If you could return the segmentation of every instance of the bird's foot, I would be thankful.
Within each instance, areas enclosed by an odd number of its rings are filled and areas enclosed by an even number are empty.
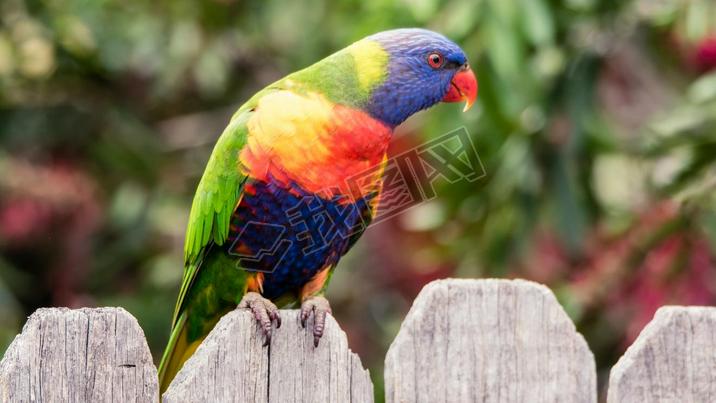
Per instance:
[[[325,327],[326,315],[332,313],[328,300],[322,296],[311,296],[302,301],[300,316],[302,326],[305,328],[307,321],[312,312],[314,315],[314,325],[313,329],[314,341],[314,347],[318,346],[320,339],[323,335]]]
[[[281,321],[278,308],[269,300],[263,297],[259,293],[253,292],[247,292],[243,297],[237,308],[249,309],[257,321],[265,339],[264,347],[270,344],[272,333],[272,324],[274,320],[278,329],[281,325]]]

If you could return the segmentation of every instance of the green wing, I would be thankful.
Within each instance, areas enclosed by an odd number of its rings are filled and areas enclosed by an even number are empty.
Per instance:
[[[203,256],[212,244],[222,245],[228,238],[230,219],[240,199],[246,178],[239,170],[239,154],[246,143],[248,132],[246,123],[251,113],[249,108],[242,107],[235,115],[218,140],[197,189],[192,205],[187,228],[184,249],[185,268],[172,322],[174,327],[183,307],[187,293],[197,275]]]

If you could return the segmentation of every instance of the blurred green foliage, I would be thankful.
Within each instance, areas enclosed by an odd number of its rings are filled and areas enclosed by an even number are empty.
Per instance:
[[[381,396],[383,356],[411,302],[425,281],[447,276],[528,278],[547,284],[554,290],[596,354],[601,380],[658,306],[668,303],[707,304],[715,303],[716,199],[716,5],[708,0],[567,0],[239,1],[3,0],[0,11],[0,352],[9,344],[29,313],[40,306],[122,305],[139,318],[156,357],[163,349],[181,273],[183,233],[192,195],[217,135],[239,104],[268,83],[378,30],[417,25],[444,33],[465,48],[480,79],[479,106],[464,115],[453,105],[442,105],[408,120],[394,142],[396,152],[465,124],[473,137],[488,174],[481,181],[440,186],[437,199],[373,228],[341,264],[329,291],[336,315],[374,376],[377,396]]]

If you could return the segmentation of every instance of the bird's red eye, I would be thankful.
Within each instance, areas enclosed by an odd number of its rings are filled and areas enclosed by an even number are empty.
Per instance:
[[[432,68],[436,69],[442,67],[443,63],[443,57],[440,53],[434,52],[429,54],[427,59],[428,63]]]

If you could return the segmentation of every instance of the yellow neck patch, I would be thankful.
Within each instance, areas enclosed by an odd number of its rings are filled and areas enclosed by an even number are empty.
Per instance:
[[[389,56],[387,52],[377,42],[369,40],[361,40],[348,47],[347,50],[354,60],[358,82],[361,91],[367,93],[386,79],[387,73],[387,67]]]

